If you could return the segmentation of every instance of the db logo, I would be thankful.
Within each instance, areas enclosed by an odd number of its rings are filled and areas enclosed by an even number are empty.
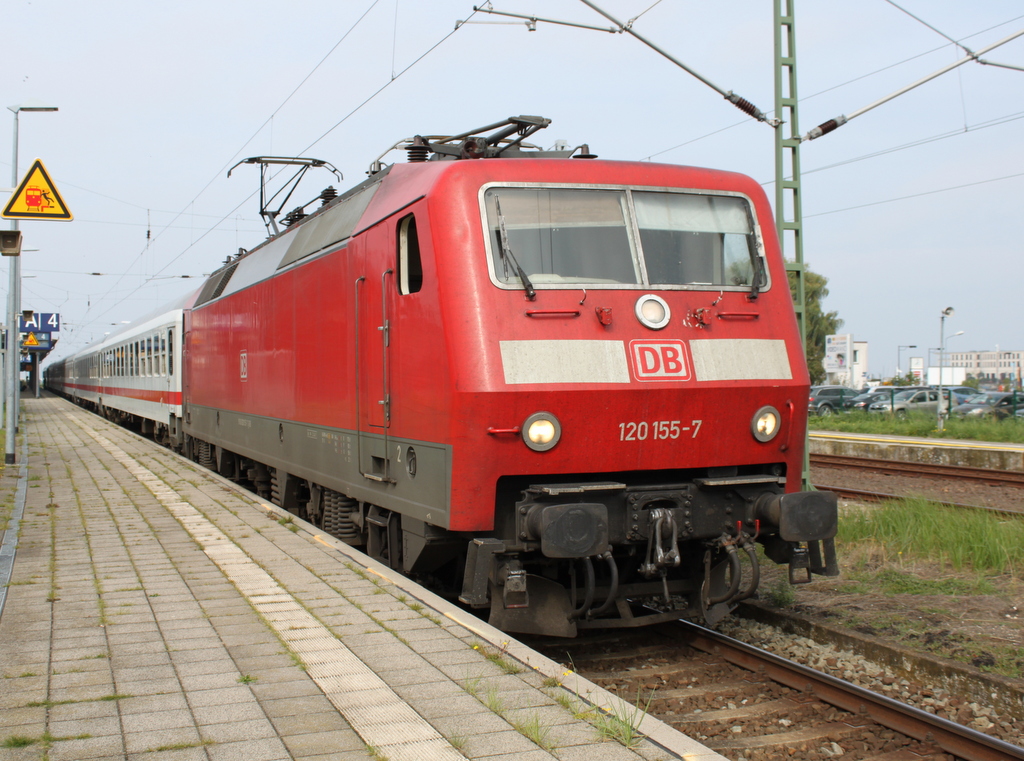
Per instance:
[[[240,378],[243,382],[247,380],[248,372],[248,362],[247,351],[241,351],[239,357],[239,366]]]
[[[689,365],[683,341],[664,341],[658,342],[632,341],[630,345],[635,377],[640,381],[659,380],[688,380],[690,376]]]

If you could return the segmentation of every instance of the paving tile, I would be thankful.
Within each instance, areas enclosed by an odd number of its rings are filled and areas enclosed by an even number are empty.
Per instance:
[[[116,735],[120,739],[121,731],[121,723],[117,716],[102,718],[81,718],[72,720],[58,721],[51,720],[48,724],[47,728],[51,735],[58,737],[76,737],[84,735],[91,735],[95,737]]]
[[[260,704],[267,715],[273,718],[300,715],[311,713],[318,713],[336,710],[328,699],[322,692],[316,695],[266,700],[261,700]]]
[[[322,734],[328,732],[344,730],[351,730],[351,728],[342,716],[334,710],[315,713],[304,713],[299,715],[281,716],[272,719],[272,723],[279,734],[283,737],[290,737],[296,735],[310,733]]]
[[[538,750],[538,746],[518,732],[506,726],[506,730],[499,730],[482,733],[476,733],[475,721],[472,728],[473,734],[468,734],[465,745],[465,752],[472,758],[481,753],[497,754],[501,753],[512,754],[526,753]]]
[[[322,754],[328,749],[332,752],[354,751],[361,750],[365,753],[366,745],[356,732],[349,730],[336,730],[320,733],[306,733],[283,738],[285,744],[290,752],[296,756],[313,753]]]
[[[125,717],[137,714],[143,714],[160,711],[188,710],[188,703],[184,694],[179,692],[126,698],[116,701],[122,713]]]
[[[154,751],[158,748],[187,745],[195,745],[200,743],[200,737],[195,726],[130,733],[123,734],[126,753],[140,753],[150,751]]]
[[[226,743],[257,739],[276,738],[276,733],[272,725],[267,719],[259,719],[235,720],[214,724],[204,724],[199,726],[199,731],[203,740],[219,743]]]
[[[208,746],[206,750],[210,761],[287,761],[293,757],[279,738],[269,738],[258,740],[249,740],[231,743],[220,743]]]
[[[243,702],[197,707],[194,712],[195,721],[199,726],[251,720],[266,720],[266,715],[260,704],[254,701]]]
[[[267,684],[253,683],[249,685],[253,695],[262,701],[268,700],[324,694],[318,685],[310,679],[303,681],[282,682],[273,684]]]
[[[69,740],[56,742],[50,747],[47,758],[51,761],[83,761],[87,759],[107,759],[123,757],[124,751],[124,743],[120,735],[108,736]]]

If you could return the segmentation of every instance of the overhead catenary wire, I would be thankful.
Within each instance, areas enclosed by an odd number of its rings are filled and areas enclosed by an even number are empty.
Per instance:
[[[453,30],[445,35],[436,43],[399,72],[393,76],[383,85],[375,91],[305,148],[300,153],[304,153],[316,145],[325,138],[386,89],[425,58],[438,47],[451,37],[461,27],[457,25]],[[259,191],[253,191],[229,211],[221,216],[218,221],[204,231],[179,253],[168,261],[149,278],[148,282],[154,279],[172,265],[179,260],[198,243],[208,235],[215,231],[228,219],[232,217],[244,204],[249,202]],[[92,308],[91,304],[82,320],[82,324],[83,328],[101,319],[130,298],[146,284],[144,284],[131,291],[129,295],[113,303],[106,309],[93,318],[90,323],[86,323],[85,320]],[[367,10],[353,25],[332,49],[332,53],[367,14],[380,0],[374,0],[373,4]],[[302,82],[282,103],[274,113],[276,114],[308,79],[312,74],[323,62],[327,56],[325,56]],[[111,287],[107,294],[102,295],[99,300],[102,300],[118,286],[120,280]],[[192,203],[209,187],[213,180],[211,180],[195,198]],[[177,216],[183,215],[188,207],[185,208]],[[240,149],[233,158],[237,157],[241,151]],[[246,145],[250,142],[254,138],[250,138]],[[253,135],[258,134],[259,130]],[[140,253],[139,258],[143,255]],[[268,122],[264,122],[264,126]],[[167,229],[166,225],[163,229]]]
[[[802,142],[813,140],[831,132],[853,119],[906,93],[966,63],[977,60],[978,56],[1003,45],[1023,35],[1024,28],[982,49],[975,54],[968,55],[951,64],[943,67],[936,71],[869,104],[846,115],[840,115],[821,124],[811,130],[801,138]]]
[[[256,130],[223,166],[227,167],[285,106],[381,0],[374,0],[369,6],[331,48]],[[171,229],[173,224],[191,208],[199,197],[223,174],[223,167],[200,189],[189,203],[173,216],[171,220],[160,228],[155,235],[148,236],[145,245],[129,266],[129,270],[138,263],[155,242],[166,230]],[[159,274],[168,266],[179,259],[210,231],[209,230],[198,238],[194,240],[162,269],[154,274]],[[100,303],[119,285],[119,281],[113,284],[107,293],[100,297]],[[113,304],[108,310],[95,319],[103,317],[109,311],[122,303],[126,299],[122,299]],[[221,216],[214,225],[214,229],[224,223],[225,217]],[[91,304],[82,319],[83,325],[92,308]],[[250,200],[255,193],[252,193],[242,203]],[[231,213],[235,212],[243,204],[239,204]]]
[[[751,102],[731,91],[727,91],[681,61],[633,29],[633,24],[645,11],[626,22],[621,22],[589,0],[580,0],[593,10],[612,22],[615,26],[610,28],[593,26],[576,22],[564,21],[496,10],[490,4],[489,0],[486,6],[473,6],[474,13],[479,12],[517,18],[527,19],[533,24],[529,28],[533,30],[537,22],[541,22],[612,33],[628,33],[721,95],[727,100],[742,111],[758,121],[774,126],[778,124],[777,120],[772,120]]]
[[[902,7],[892,0],[885,0],[891,5],[920,23],[938,34],[948,40],[974,58],[978,63],[1022,71],[1024,71],[1024,67],[1017,66],[993,62],[980,59],[976,53],[964,45],[959,41],[951,37],[940,30],[909,11]]]
[[[803,214],[803,219],[848,211],[905,200],[977,186],[1016,178],[1024,177],[1024,172],[1013,174],[942,188],[886,199],[880,200],[843,208],[807,214]]]
[[[828,87],[812,94],[800,97],[798,102],[802,105],[811,100],[832,91],[840,89],[849,85],[903,65],[941,50],[948,46],[941,45],[928,50]],[[641,161],[645,161],[734,128],[750,122],[742,120],[651,154],[640,159]],[[1019,20],[1024,16],[1017,16],[1000,23],[967,35],[966,39],[977,36]]]

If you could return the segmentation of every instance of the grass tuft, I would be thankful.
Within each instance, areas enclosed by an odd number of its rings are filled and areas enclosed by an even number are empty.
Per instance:
[[[985,511],[942,507],[921,498],[884,502],[877,508],[844,513],[840,521],[837,543],[848,545],[862,544],[876,546],[886,555],[885,560],[898,564],[912,558],[944,562],[959,570],[968,568],[981,573],[1009,574],[1024,579],[1024,518],[990,514]]]

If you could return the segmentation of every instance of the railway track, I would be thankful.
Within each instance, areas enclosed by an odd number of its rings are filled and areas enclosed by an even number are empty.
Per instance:
[[[633,702],[730,759],[756,761],[797,758],[806,761],[842,756],[844,761],[952,761],[1024,761],[1024,749],[988,735],[687,622],[640,632],[605,633],[579,641],[531,642],[533,647],[576,670],[579,674]]]
[[[832,455],[811,454],[809,464],[833,468],[865,469],[873,471],[925,477],[965,479],[995,486],[1014,486],[1024,488],[1024,472],[999,470],[962,466],[940,465]]]

